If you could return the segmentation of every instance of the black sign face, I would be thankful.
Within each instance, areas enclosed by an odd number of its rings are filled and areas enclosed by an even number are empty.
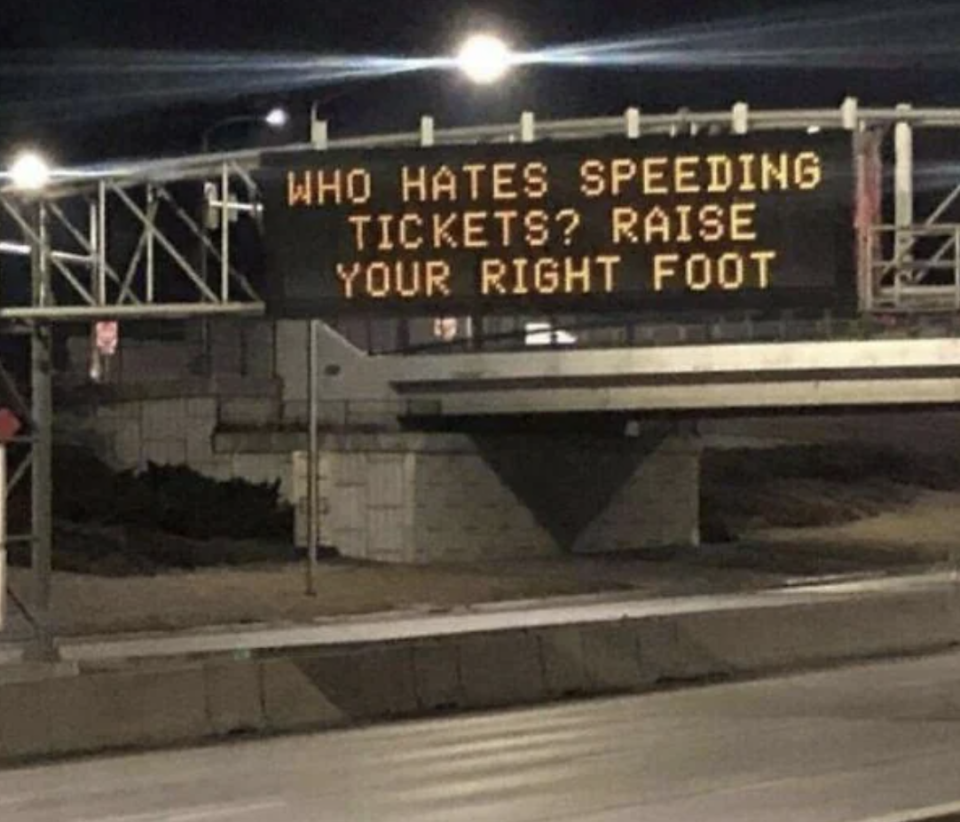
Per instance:
[[[742,136],[622,139],[343,152],[304,152],[276,157],[259,177],[264,191],[271,309],[277,315],[303,317],[365,312],[447,315],[495,311],[565,312],[738,310],[847,305],[854,296],[851,137],[765,133]]]

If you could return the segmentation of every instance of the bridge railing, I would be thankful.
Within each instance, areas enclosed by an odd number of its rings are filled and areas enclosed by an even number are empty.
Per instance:
[[[905,227],[885,224],[873,226],[861,236],[861,255],[862,277],[869,285],[862,293],[865,298],[865,311],[918,312],[960,311],[960,223],[938,223]]]

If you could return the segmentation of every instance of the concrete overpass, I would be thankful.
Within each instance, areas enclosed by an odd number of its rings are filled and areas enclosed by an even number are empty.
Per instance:
[[[694,411],[812,410],[842,407],[953,404],[960,401],[960,339],[925,339],[691,346],[602,350],[547,351],[394,358],[376,365],[389,373],[392,386],[416,412],[447,417],[543,413]]]

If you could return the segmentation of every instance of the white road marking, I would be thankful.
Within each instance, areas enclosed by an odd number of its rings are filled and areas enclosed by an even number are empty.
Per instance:
[[[270,810],[275,810],[285,807],[287,803],[281,800],[271,800],[259,803],[196,806],[192,807],[112,816],[84,817],[77,819],[76,822],[194,822],[194,820],[210,819],[241,814],[247,814]]]
[[[926,807],[858,820],[856,822],[925,822],[930,819],[930,822],[952,815],[960,816],[960,801],[951,803]]]

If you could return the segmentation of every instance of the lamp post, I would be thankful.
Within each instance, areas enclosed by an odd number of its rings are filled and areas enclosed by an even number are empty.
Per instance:
[[[228,126],[246,123],[260,123],[266,125],[272,129],[279,130],[285,128],[289,121],[289,114],[284,108],[275,107],[263,115],[256,115],[250,114],[229,116],[215,122],[204,130],[201,137],[201,147],[202,153],[208,153],[210,149],[211,139],[214,133]]]
[[[265,125],[274,130],[280,130],[286,127],[290,119],[289,113],[283,107],[274,107],[265,114],[246,114],[229,116],[215,122],[203,131],[201,137],[201,153],[208,154],[211,146],[211,139],[216,132],[229,126],[258,123]],[[201,234],[199,251],[200,275],[202,281],[206,284],[208,279],[208,265],[206,242],[206,187],[204,187],[199,224]],[[209,320],[205,318],[201,320],[201,333],[202,359],[201,370],[204,375],[210,376],[212,368],[210,348]],[[228,192],[221,192],[224,198],[228,198]],[[228,226],[221,226],[221,230],[226,231]]]

